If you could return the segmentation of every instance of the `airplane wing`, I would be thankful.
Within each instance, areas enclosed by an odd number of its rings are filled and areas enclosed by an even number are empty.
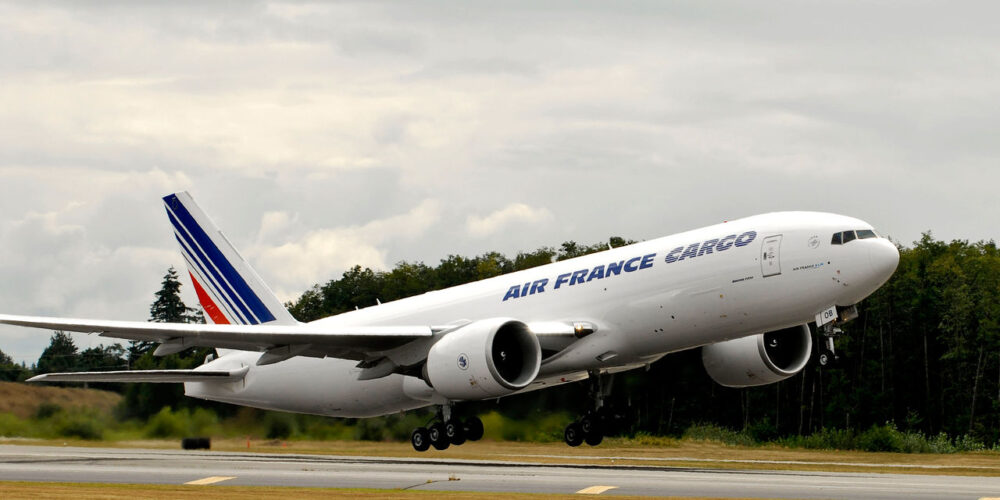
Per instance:
[[[245,366],[239,369],[227,370],[146,370],[122,371],[53,373],[38,375],[27,380],[29,382],[141,382],[164,383],[203,382],[233,382],[243,379],[250,368]]]
[[[319,357],[327,356],[360,360],[368,358],[370,353],[391,349],[420,338],[432,337],[433,329],[427,326],[376,326],[332,327],[307,324],[287,325],[182,324],[97,320],[0,315],[0,323],[25,327],[99,334],[108,337],[161,343],[154,355],[168,355],[195,346],[267,352],[258,364],[264,365],[280,361],[296,355]]]

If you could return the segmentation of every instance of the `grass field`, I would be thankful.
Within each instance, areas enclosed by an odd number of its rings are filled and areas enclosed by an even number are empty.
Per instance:
[[[109,415],[121,400],[122,396],[116,393],[102,390],[62,387],[31,385],[22,383],[0,382],[0,413],[11,413],[21,418],[27,418],[35,415],[41,405],[46,404],[54,404],[66,409],[89,408]]]

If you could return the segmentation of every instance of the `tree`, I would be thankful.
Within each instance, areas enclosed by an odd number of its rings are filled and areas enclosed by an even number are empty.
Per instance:
[[[160,290],[154,294],[156,298],[150,308],[150,322],[167,323],[204,323],[203,315],[200,311],[186,306],[182,300],[180,294],[181,285],[175,268],[171,266],[163,277]],[[131,341],[129,349],[128,358],[130,362],[134,362],[141,356],[152,349],[154,342]]]
[[[12,358],[4,352],[0,351],[0,381],[21,381],[25,379],[30,375],[30,371],[25,367],[14,362]]]
[[[37,369],[38,373],[46,373],[76,371],[78,370],[79,362],[78,349],[70,335],[61,331],[55,331],[51,337],[50,344],[43,352],[40,357],[37,364]]]

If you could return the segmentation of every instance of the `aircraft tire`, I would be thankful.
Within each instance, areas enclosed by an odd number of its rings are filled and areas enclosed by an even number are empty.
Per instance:
[[[588,413],[579,420],[579,424],[582,432],[587,435],[597,432],[599,433],[599,424],[597,416],[594,414]]]
[[[430,441],[427,428],[420,427],[415,429],[411,435],[411,443],[415,450],[419,452],[425,452],[430,446]]]
[[[566,426],[564,433],[564,439],[567,444],[572,447],[578,446],[583,443],[584,434],[579,423],[573,422]]]
[[[597,431],[586,434],[584,440],[589,446],[596,446],[600,444],[603,440],[603,433],[598,430]]]
[[[466,440],[464,425],[459,421],[455,420],[451,420],[444,425],[444,433],[451,444],[456,446],[464,444]]]
[[[429,440],[431,445],[438,450],[446,450],[450,445],[450,443],[444,429],[444,424],[440,422],[436,422],[428,428]]]
[[[483,437],[484,431],[484,427],[482,421],[477,417],[471,417],[465,420],[463,424],[465,436],[469,441],[478,441]]]

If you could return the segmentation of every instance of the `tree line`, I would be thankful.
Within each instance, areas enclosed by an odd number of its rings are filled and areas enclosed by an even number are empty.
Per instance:
[[[643,370],[616,375],[609,403],[629,415],[627,433],[678,435],[695,425],[714,425],[745,432],[759,440],[808,435],[830,429],[860,431],[889,423],[901,430],[929,435],[971,436],[990,445],[1000,442],[1000,254],[994,242],[937,241],[928,233],[910,247],[900,246],[900,264],[891,281],[860,305],[860,317],[847,324],[836,348],[842,359],[832,367],[811,363],[800,373],[780,383],[755,388],[733,389],[718,386],[705,374],[698,349],[673,354]],[[286,306],[298,320],[305,321],[520,270],[632,243],[616,236],[608,241],[585,246],[572,241],[508,257],[495,251],[472,257],[449,255],[433,267],[420,262],[400,262],[392,270],[380,271],[356,266],[324,284],[317,284]],[[23,380],[34,373],[82,370],[191,368],[202,363],[210,349],[195,349],[161,358],[151,356],[152,344],[135,342],[78,351],[69,336],[57,331],[35,366],[17,365],[0,351],[0,375],[5,380]],[[511,419],[541,419],[550,412],[586,411],[586,384],[570,385],[487,402],[469,403],[474,412],[498,411]],[[235,414],[235,407],[185,398],[180,384],[122,384],[109,387],[125,394],[121,416],[146,419],[168,405],[175,409],[208,406],[223,416]],[[150,322],[202,322],[201,315],[181,302],[177,273],[170,268],[150,310]]]

